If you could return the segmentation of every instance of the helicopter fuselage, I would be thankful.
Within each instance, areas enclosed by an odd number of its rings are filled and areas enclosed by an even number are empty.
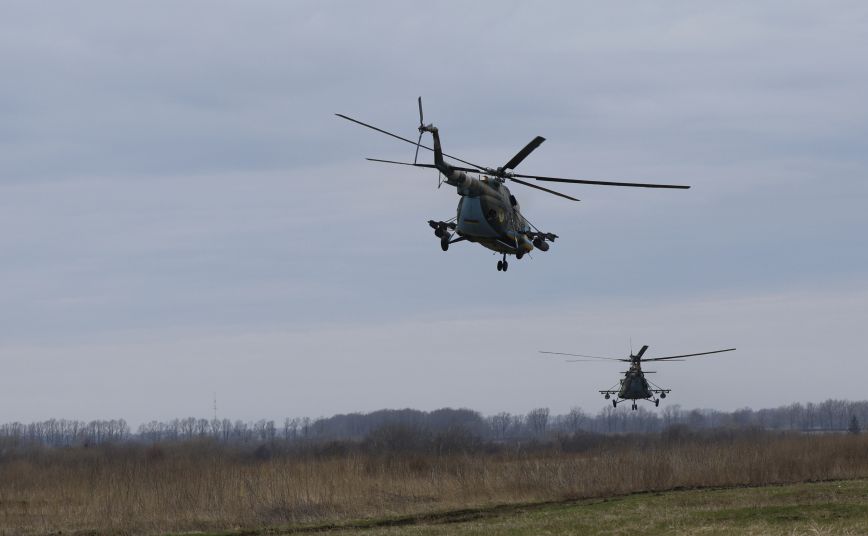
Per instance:
[[[445,176],[445,183],[455,187],[461,197],[457,209],[456,233],[463,239],[480,244],[489,249],[505,255],[515,255],[519,258],[534,249],[534,245],[527,237],[532,228],[521,214],[518,202],[500,178],[483,176],[477,177],[464,171],[454,169],[444,161],[438,132],[435,127],[425,127],[433,134],[435,159],[435,167]]]
[[[634,365],[626,372],[624,377],[621,381],[620,388],[618,392],[618,397],[622,399],[639,400],[652,398],[653,394],[649,387],[648,381],[645,379],[644,374],[640,367]]]
[[[521,215],[519,206],[515,198],[501,181],[485,178],[468,177],[456,188],[461,198],[457,207],[456,233],[466,240],[477,243],[496,252],[521,256],[535,248],[525,234],[531,230],[525,218]]]

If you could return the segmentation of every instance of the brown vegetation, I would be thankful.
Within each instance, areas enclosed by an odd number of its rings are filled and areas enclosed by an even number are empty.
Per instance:
[[[728,432],[709,437],[676,428],[658,436],[570,436],[547,444],[502,446],[475,444],[441,450],[415,450],[380,439],[377,443],[337,443],[289,447],[276,444],[242,449],[206,442],[143,446],[128,445],[93,448],[35,449],[0,456],[0,534],[14,534],[90,530],[115,533],[158,533],[170,531],[229,529],[414,513],[486,504],[601,496],[682,487],[745,485],[868,477],[868,437],[856,435],[773,435],[761,432]]]

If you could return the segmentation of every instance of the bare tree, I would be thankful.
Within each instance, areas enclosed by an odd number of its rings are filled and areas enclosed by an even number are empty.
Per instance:
[[[848,428],[848,432],[852,434],[858,434],[861,432],[861,428],[858,419],[856,415],[852,415],[850,421]]]
[[[533,434],[538,437],[544,436],[546,432],[550,413],[549,408],[537,408],[530,411],[527,415],[527,424]]]
[[[511,417],[510,413],[502,412],[488,418],[489,427],[490,427],[492,435],[497,439],[503,439],[505,438],[511,422]]]
[[[573,407],[566,416],[565,422],[567,429],[570,433],[580,432],[588,420],[588,415],[584,413],[580,407]]]

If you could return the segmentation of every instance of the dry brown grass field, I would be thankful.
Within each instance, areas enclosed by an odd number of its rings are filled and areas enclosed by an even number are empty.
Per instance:
[[[607,440],[589,448],[569,449],[558,443],[528,447],[501,446],[448,454],[381,452],[341,444],[283,451],[278,447],[256,453],[213,443],[34,450],[0,454],[0,534],[95,533],[118,534],[156,534],[196,531],[222,531],[376,518],[500,504],[606,497],[644,491],[868,478],[868,435],[801,436],[754,433],[714,438]]]

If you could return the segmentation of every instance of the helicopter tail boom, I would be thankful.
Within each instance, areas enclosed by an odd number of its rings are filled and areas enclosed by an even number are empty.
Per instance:
[[[446,183],[452,186],[461,187],[471,179],[465,172],[457,169],[447,163],[444,158],[438,128],[431,124],[419,126],[420,135],[425,132],[431,132],[433,139],[434,165],[443,175]]]

